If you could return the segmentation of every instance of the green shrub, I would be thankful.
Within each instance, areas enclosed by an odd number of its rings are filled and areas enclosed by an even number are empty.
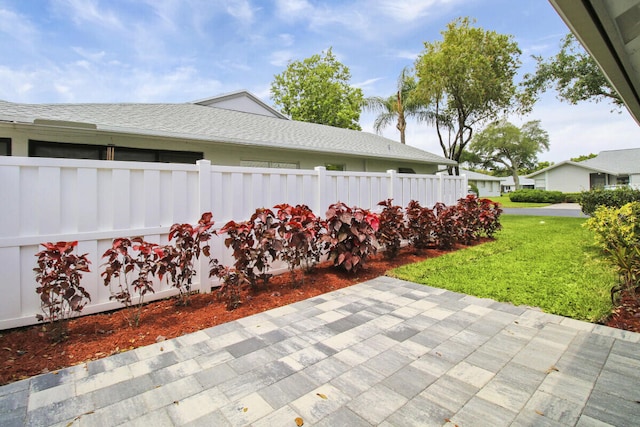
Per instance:
[[[521,189],[509,193],[509,197],[512,202],[544,203],[562,203],[565,199],[565,195],[559,191],[552,191],[528,189]]]
[[[595,233],[596,244],[601,248],[618,271],[621,284],[611,289],[612,299],[616,293],[627,290],[634,296],[640,282],[640,202],[631,202],[619,208],[603,206],[599,206],[594,213],[584,224],[588,228]]]
[[[588,215],[592,215],[599,206],[603,206],[619,208],[628,203],[633,202],[640,201],[640,190],[633,189],[629,187],[622,187],[612,190],[596,189],[580,193],[579,202],[581,206],[582,212]]]
[[[581,195],[581,193],[564,193],[564,198],[565,196],[564,202],[567,203],[579,203]]]

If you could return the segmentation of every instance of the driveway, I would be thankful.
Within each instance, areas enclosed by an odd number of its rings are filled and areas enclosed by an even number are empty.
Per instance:
[[[560,203],[541,208],[503,208],[504,214],[515,215],[546,216],[569,217],[574,217],[587,218],[588,216],[582,213],[580,205],[576,203]]]

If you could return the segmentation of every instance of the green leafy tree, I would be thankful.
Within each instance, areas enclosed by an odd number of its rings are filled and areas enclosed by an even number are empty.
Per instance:
[[[549,148],[549,140],[548,133],[540,127],[540,120],[527,122],[520,128],[504,120],[489,124],[485,129],[474,136],[470,149],[484,160],[485,164],[491,166],[500,165],[507,169],[513,177],[516,189],[520,189],[519,176],[519,171],[524,168],[529,168],[535,165],[539,153]]]
[[[449,24],[443,33],[443,41],[425,42],[425,49],[416,62],[419,93],[425,104],[433,108],[437,133],[444,156],[452,160],[459,161],[463,151],[472,138],[474,129],[508,112],[517,110],[524,111],[528,108],[527,98],[520,97],[514,79],[520,64],[519,59],[521,52],[511,36],[472,27],[469,18],[461,18]],[[459,168],[455,166],[455,174],[459,175]]]
[[[539,56],[532,56],[537,62],[536,72],[532,74],[526,74],[522,83],[530,97],[537,98],[539,94],[551,88],[555,88],[559,99],[574,104],[583,101],[593,101],[598,102],[604,100],[610,101],[618,108],[623,106],[623,101],[592,57],[585,51],[575,37],[570,33],[561,40],[561,48],[558,54],[546,60]]]
[[[309,122],[350,129],[362,130],[358,122],[363,101],[362,89],[351,87],[349,83],[351,76],[349,68],[338,62],[330,47],[326,52],[314,55],[301,61],[291,61],[284,72],[275,76],[275,80],[271,83],[271,96],[276,106],[285,114],[295,120]]]
[[[591,153],[587,155],[582,155],[569,159],[574,162],[579,162],[597,157],[597,154]]]
[[[521,170],[521,174],[526,175],[530,174],[537,171],[544,169],[551,166],[555,164],[554,162],[546,161],[539,161],[532,167],[525,168]]]
[[[384,128],[395,122],[397,128],[400,133],[400,143],[406,144],[406,139],[405,134],[408,118],[413,118],[419,121],[429,121],[433,119],[433,115],[426,107],[420,98],[416,96],[417,79],[412,75],[409,68],[404,68],[399,76],[397,84],[397,93],[386,98],[380,97],[369,97],[364,100],[364,108],[369,111],[380,112],[374,122],[374,129],[378,134]]]

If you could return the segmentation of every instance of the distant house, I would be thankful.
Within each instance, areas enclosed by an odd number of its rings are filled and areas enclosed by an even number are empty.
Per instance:
[[[568,192],[578,192],[598,188],[607,188],[624,185],[640,188],[640,148],[633,149],[611,150],[601,152],[594,158],[579,162],[565,161],[535,172],[527,176],[535,181],[535,188],[540,189]]]
[[[468,181],[469,185],[475,185],[479,192],[478,197],[493,197],[500,196],[501,186],[501,182],[504,178],[484,174],[463,169],[460,169],[459,173],[466,176]],[[447,169],[440,172],[447,174]]]
[[[501,187],[501,193],[508,193],[516,190],[515,182],[512,176],[502,178]],[[529,179],[525,177],[520,176],[519,181],[521,189],[534,189],[535,182],[533,179]]]
[[[113,104],[22,104],[0,101],[0,155],[76,158],[104,160],[192,163],[204,158],[216,165],[310,169],[318,166],[333,170],[385,172],[389,170],[430,174],[435,173],[440,165],[454,165],[452,160],[374,134],[291,120],[246,91],[232,93],[189,103],[169,104],[164,103],[148,104],[123,103]]]

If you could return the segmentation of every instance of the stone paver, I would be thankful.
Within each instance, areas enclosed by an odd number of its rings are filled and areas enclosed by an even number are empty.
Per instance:
[[[492,301],[385,277],[380,278],[178,338],[0,387],[0,425],[5,426],[49,425],[62,426],[174,426],[256,426],[293,425],[301,417],[305,426],[399,426],[487,425],[498,426],[603,426],[634,425],[640,418],[640,335],[543,313],[539,310]]]

